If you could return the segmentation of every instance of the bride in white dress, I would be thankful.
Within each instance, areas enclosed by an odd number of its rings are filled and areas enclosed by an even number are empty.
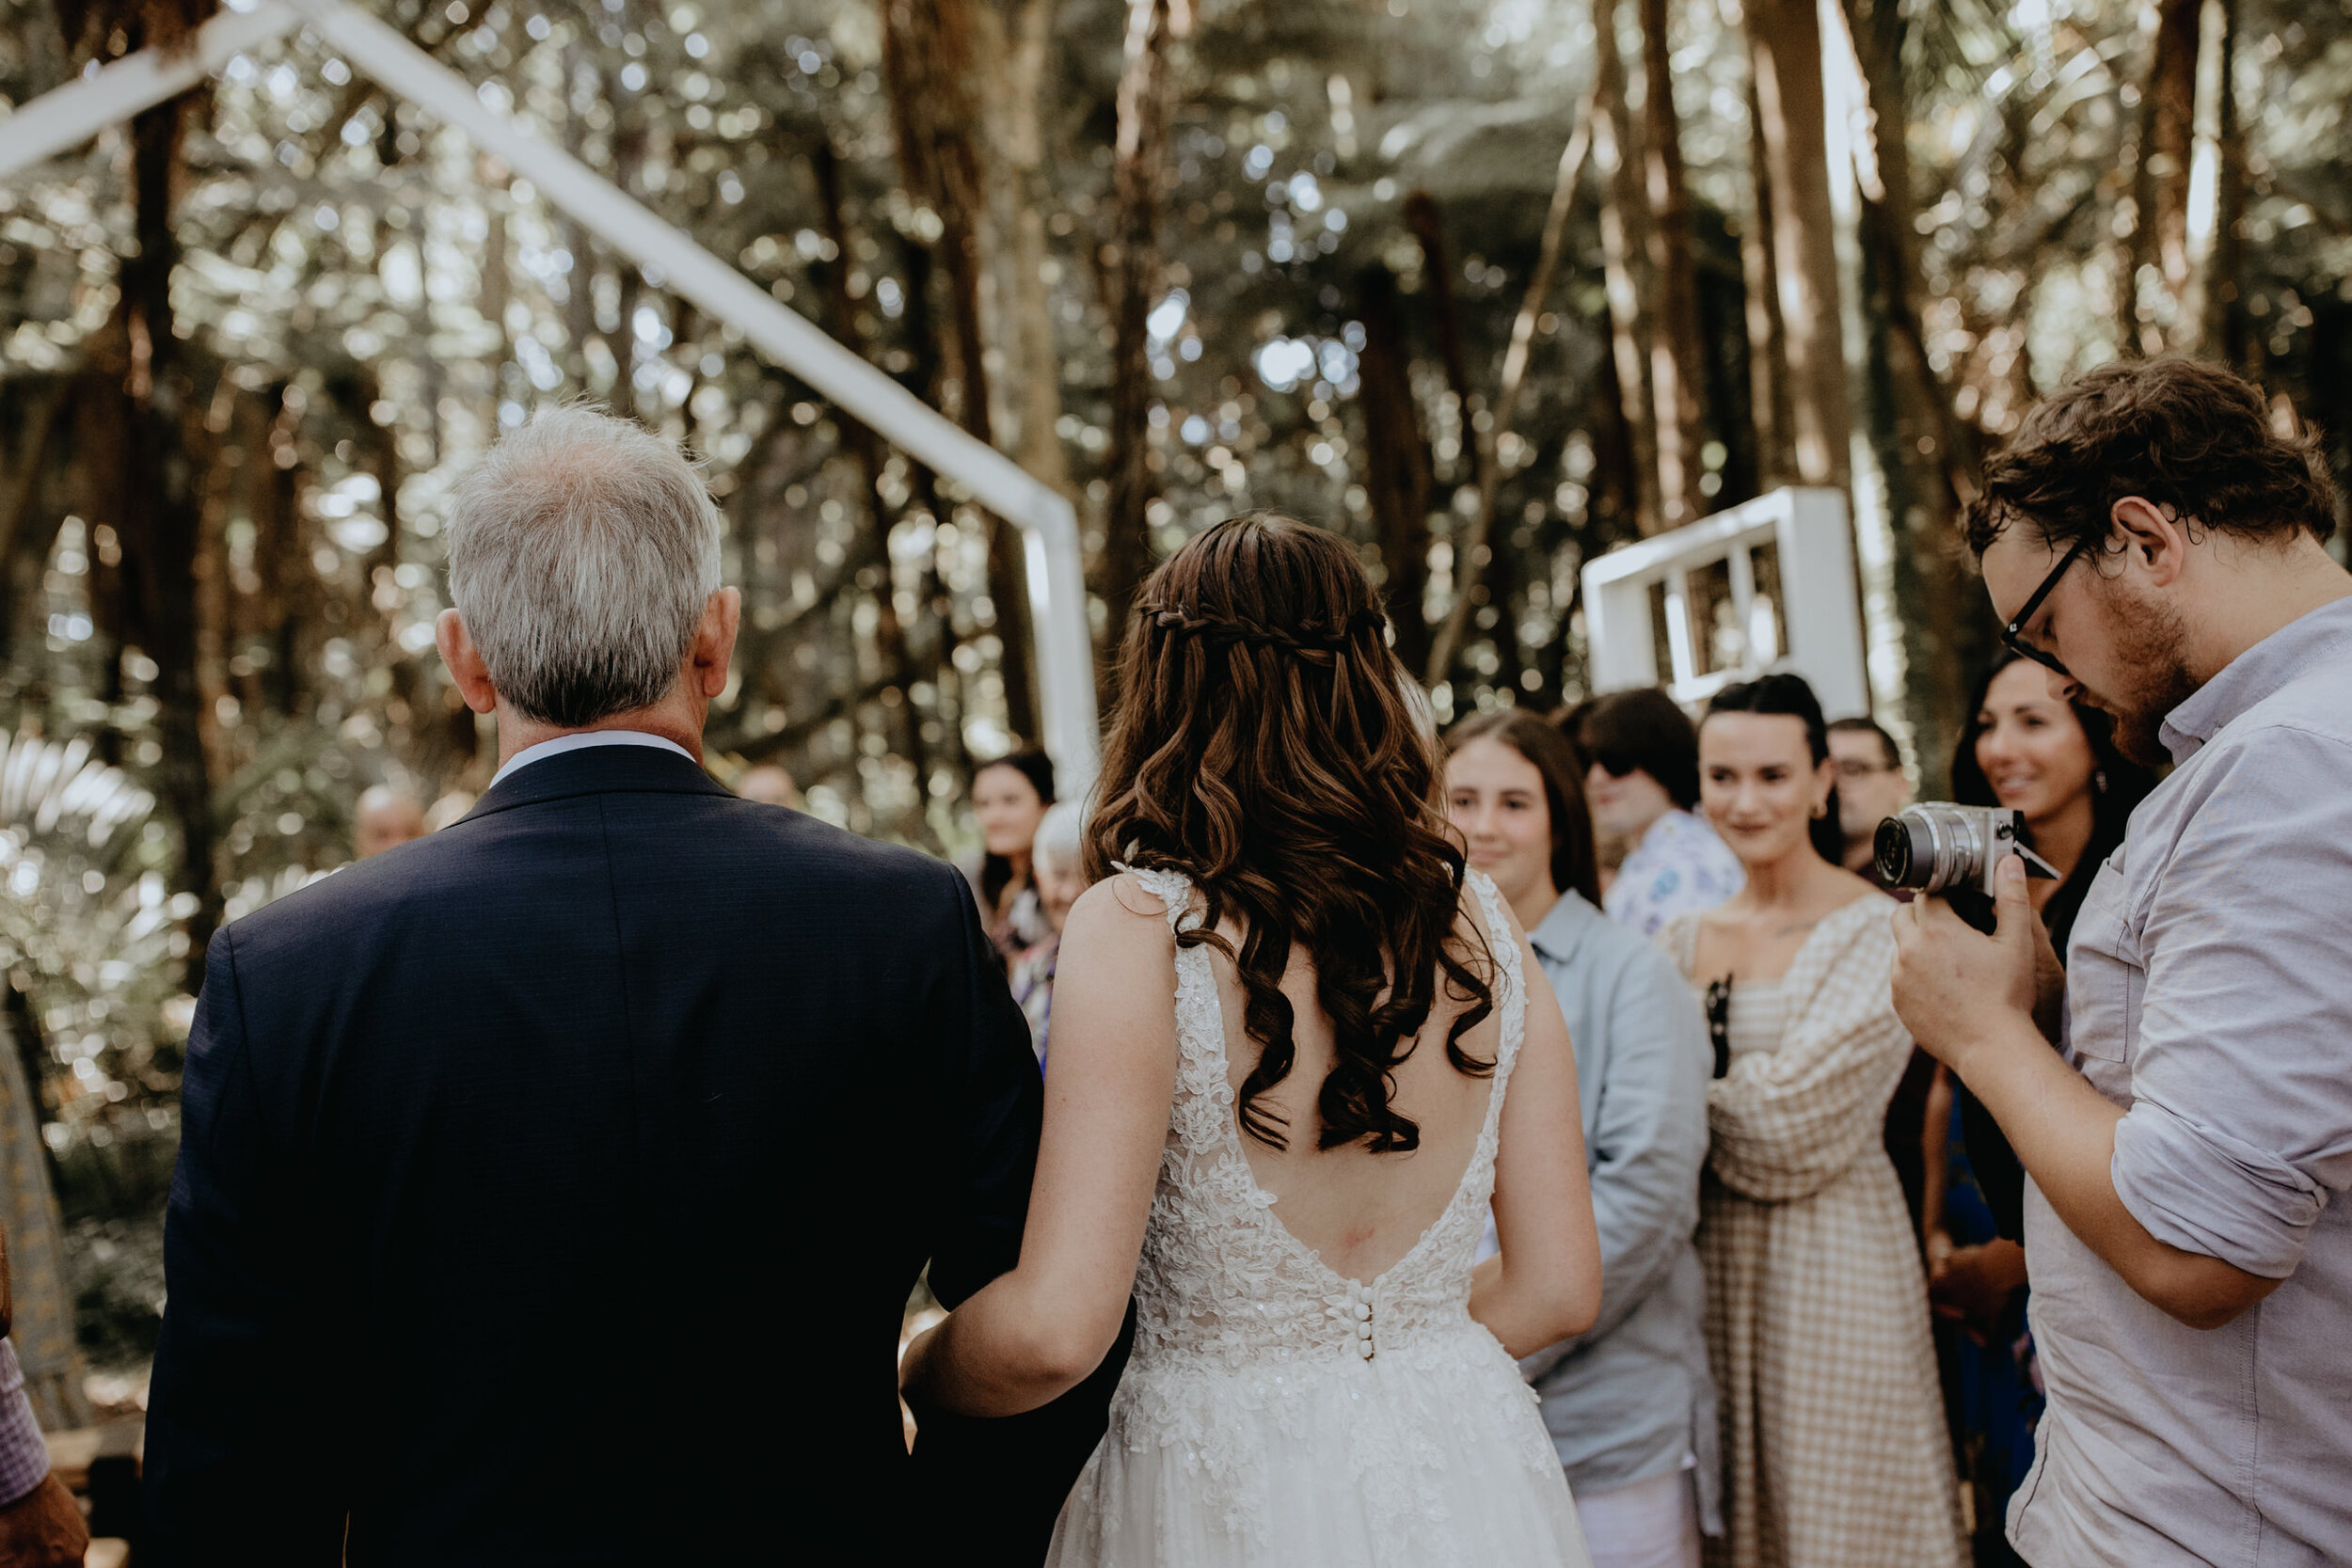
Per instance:
[[[1062,1510],[1050,1564],[1588,1568],[1569,1490],[1515,1359],[1584,1329],[1598,1310],[1599,1267],[1569,1044],[1558,1007],[1504,903],[1448,842],[1435,800],[1435,748],[1391,652],[1374,591],[1343,541],[1289,519],[1253,514],[1205,531],[1163,565],[1143,589],[1087,851],[1095,884],[1068,916],[1058,966],[1043,1136],[1019,1263],[909,1349],[902,1375],[919,1400],[982,1417],[1033,1408],[1083,1378],[1114,1342],[1132,1291],[1138,1329],[1104,1436]],[[1472,1266],[1490,1199],[1502,1255]]]

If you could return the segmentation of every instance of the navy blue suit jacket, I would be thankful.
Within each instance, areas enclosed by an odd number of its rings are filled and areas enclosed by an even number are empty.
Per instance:
[[[674,752],[618,745],[540,759],[494,787],[464,822],[286,896],[215,935],[185,1069],[182,1148],[167,1221],[167,1305],[151,1387],[145,1465],[155,1555],[179,1563],[516,1565],[714,1560],[698,1548],[752,1549],[724,1560],[882,1562],[929,1554],[943,1508],[996,1510],[958,1531],[989,1560],[1036,1560],[1053,1513],[1097,1435],[1115,1364],[1062,1404],[1014,1423],[970,1423],[996,1468],[977,1490],[963,1465],[910,1465],[895,1390],[901,1306],[924,1266],[951,1305],[1016,1260],[1041,1109],[1037,1066],[961,879],[948,865],[731,795]]]

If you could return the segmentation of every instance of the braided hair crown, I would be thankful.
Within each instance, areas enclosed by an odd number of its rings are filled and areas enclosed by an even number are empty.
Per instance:
[[[1143,585],[1122,650],[1121,685],[1084,850],[1089,881],[1112,876],[1117,865],[1184,870],[1206,902],[1204,919],[1177,937],[1182,946],[1213,945],[1231,958],[1245,994],[1244,1030],[1260,1053],[1235,1096],[1241,1130],[1276,1148],[1298,1134],[1321,1149],[1359,1143],[1375,1153],[1416,1148],[1419,1127],[1394,1105],[1395,1071],[1436,1014],[1448,1061],[1465,1075],[1485,1075],[1494,1065],[1468,1052],[1464,1037],[1492,1012],[1491,957],[1461,909],[1465,865],[1438,807],[1437,757],[1409,676],[1389,647],[1380,600],[1352,546],[1337,535],[1273,513],[1229,517],[1186,542]],[[1335,1053],[1304,1127],[1268,1095],[1295,1064],[1295,1005],[1280,988],[1295,950],[1305,949]]]

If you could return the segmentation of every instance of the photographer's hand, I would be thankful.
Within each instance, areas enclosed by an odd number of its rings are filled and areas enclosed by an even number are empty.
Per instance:
[[[1941,897],[1922,896],[1898,910],[1893,916],[1897,953],[1893,973],[1893,1000],[1899,1015],[1917,1044],[1966,1081],[1973,1082],[1965,1059],[1999,1016],[2008,1015],[2033,1027],[2039,996],[2039,958],[2050,946],[2030,907],[2023,861],[2011,856],[1999,863],[1995,878],[1996,929],[1990,937],[1972,928]]]

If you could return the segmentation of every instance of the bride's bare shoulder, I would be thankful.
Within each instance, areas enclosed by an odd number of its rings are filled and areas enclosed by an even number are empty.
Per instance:
[[[1121,871],[1090,886],[1074,901],[1065,921],[1064,941],[1079,932],[1116,941],[1131,941],[1155,932],[1163,944],[1168,937],[1168,911],[1167,902],[1136,872]]]

